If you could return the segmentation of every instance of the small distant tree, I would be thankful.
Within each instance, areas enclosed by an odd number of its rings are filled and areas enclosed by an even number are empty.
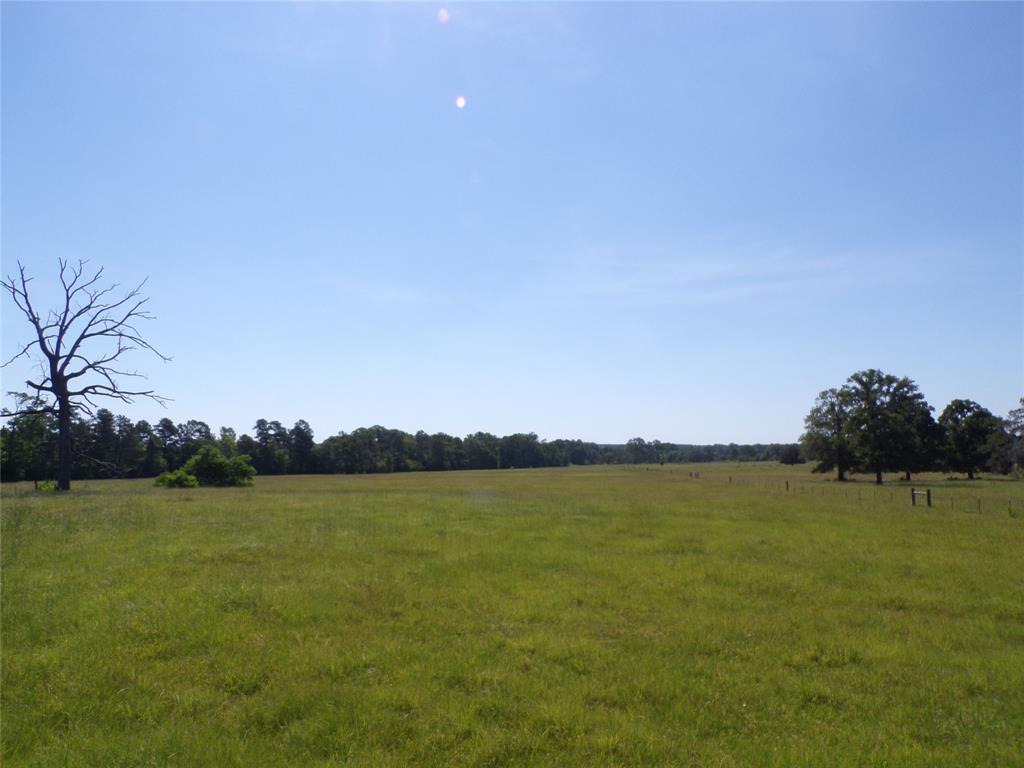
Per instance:
[[[137,474],[142,477],[152,477],[160,474],[168,468],[164,455],[164,447],[158,435],[148,421],[141,420],[135,424],[135,428],[143,447],[143,455],[137,470]]]
[[[943,411],[937,422],[945,429],[945,462],[948,469],[966,473],[969,479],[974,479],[976,471],[987,465],[993,435],[999,430],[1000,426],[998,418],[974,401],[962,399],[954,399]]]
[[[288,471],[292,474],[306,474],[313,471],[313,449],[315,445],[313,430],[305,420],[299,419],[289,433],[289,439],[290,449]]]
[[[984,468],[989,472],[1006,475],[1012,472],[1016,464],[1016,445],[1005,420],[996,417],[998,427],[990,435],[985,448],[986,460]]]
[[[833,469],[837,470],[837,480],[846,481],[846,474],[853,466],[854,454],[851,442],[851,402],[848,392],[831,388],[820,393],[812,409],[805,419],[805,431],[801,438],[801,446],[806,457],[817,462],[813,472],[827,472]]]
[[[40,364],[40,377],[26,382],[40,402],[2,415],[51,414],[56,417],[58,430],[58,490],[70,490],[73,466],[72,447],[72,422],[76,410],[92,414],[100,397],[130,403],[137,397],[149,398],[162,404],[165,400],[150,389],[139,389],[123,384],[125,378],[142,378],[141,374],[120,367],[121,357],[135,349],[147,350],[163,360],[169,360],[143,338],[137,326],[140,321],[153,318],[144,308],[148,300],[140,294],[142,283],[119,298],[111,296],[119,286],[100,287],[103,276],[102,268],[90,276],[85,273],[86,262],[80,261],[74,266],[61,259],[59,274],[63,297],[59,307],[43,315],[35,307],[30,296],[28,275],[24,266],[19,263],[17,277],[7,277],[0,284],[32,326],[32,337],[4,366],[20,358],[34,356]]]
[[[796,445],[784,445],[779,452],[779,461],[785,465],[796,465],[802,463],[802,459],[799,447]]]
[[[625,447],[624,462],[634,464],[648,463],[651,459],[652,452],[651,447],[642,437],[635,437],[628,440]]]
[[[219,438],[216,442],[218,448],[226,458],[230,458],[237,454],[237,436],[235,431],[232,427],[221,426],[219,433]]]
[[[1014,465],[1019,469],[1024,469],[1024,396],[1019,401],[1020,407],[1010,411],[1005,422],[1005,428],[1011,442],[1011,458]]]
[[[18,402],[20,414],[11,418],[0,432],[0,476],[4,481],[31,480],[43,480],[52,477],[53,463],[51,459],[52,454],[53,416],[44,410],[45,403],[24,393],[11,392],[11,396]]]
[[[287,472],[289,459],[290,437],[288,430],[278,421],[268,421],[264,419],[259,419],[254,428],[256,439],[258,447],[253,455],[254,463],[259,473],[265,475],[283,474]]]

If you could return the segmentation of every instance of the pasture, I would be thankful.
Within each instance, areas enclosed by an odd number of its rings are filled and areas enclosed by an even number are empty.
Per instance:
[[[936,507],[910,507],[909,486],[832,483],[802,467],[720,464],[349,476],[265,477],[248,489],[159,490],[149,481],[86,481],[64,496],[34,492],[30,485],[5,486],[2,501],[2,685],[0,745],[5,766],[1007,766],[1024,764],[1024,489],[1019,481],[954,482],[935,476],[913,484],[935,489]]]

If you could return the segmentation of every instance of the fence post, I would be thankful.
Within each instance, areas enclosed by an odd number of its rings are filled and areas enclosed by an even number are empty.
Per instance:
[[[786,488],[786,492],[789,492],[789,482],[787,479],[785,483]]]
[[[926,493],[927,505],[929,508],[932,507],[932,492],[930,488],[929,488]]]
[[[912,502],[912,506],[916,506],[916,494],[915,489],[913,486],[911,489]]]

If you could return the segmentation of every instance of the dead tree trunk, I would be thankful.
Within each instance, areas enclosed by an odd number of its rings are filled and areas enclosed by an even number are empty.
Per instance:
[[[58,490],[63,491],[70,490],[72,470],[72,441],[71,418],[71,405],[68,397],[58,398]]]
[[[28,288],[29,277],[20,262],[18,278],[9,277],[0,283],[32,326],[33,336],[3,367],[22,357],[37,357],[44,377],[39,381],[25,381],[35,394],[28,409],[11,412],[3,411],[4,416],[32,413],[56,414],[58,423],[58,488],[63,491],[70,490],[72,470],[72,416],[75,409],[91,414],[97,397],[110,398],[129,403],[136,397],[147,397],[161,404],[166,400],[152,391],[126,388],[121,384],[122,377],[143,378],[140,373],[123,369],[120,359],[124,353],[141,348],[148,350],[165,361],[169,360],[143,339],[135,324],[153,317],[143,307],[149,299],[140,296],[141,284],[117,300],[109,297],[118,286],[97,287],[103,273],[102,267],[90,278],[84,275],[85,261],[72,266],[61,260],[59,278],[64,292],[62,306],[47,313],[45,319],[33,307]]]

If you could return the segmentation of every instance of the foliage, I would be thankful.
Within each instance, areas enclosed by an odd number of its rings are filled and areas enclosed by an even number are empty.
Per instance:
[[[973,479],[976,471],[985,466],[991,455],[993,437],[1001,428],[1000,421],[989,411],[972,400],[954,399],[943,411],[939,418],[939,424],[946,430],[945,455],[946,466],[952,470],[967,473],[969,479]]]
[[[821,392],[809,414],[805,419],[805,431],[801,438],[801,443],[805,457],[818,462],[812,471],[820,473],[837,469],[838,480],[846,480],[846,474],[853,466],[855,456],[851,438],[852,404],[848,391],[833,388]]]
[[[780,463],[787,465],[796,465],[802,463],[803,461],[799,447],[795,445],[790,446],[786,446],[780,451],[779,458]]]
[[[316,443],[311,426],[300,418],[290,430],[280,422],[260,419],[253,430],[256,437],[224,427],[217,434],[204,422],[193,420],[177,423],[166,417],[153,425],[144,420],[135,422],[100,408],[88,419],[77,415],[70,424],[76,448],[72,469],[74,479],[153,477],[165,471],[181,468],[204,446],[213,446],[226,458],[245,454],[258,474],[344,474],[555,467],[573,465],[690,463],[812,460],[818,472],[837,470],[842,478],[857,470],[915,473],[945,466],[948,455],[945,430],[931,417],[932,410],[912,381],[869,370],[855,375],[843,386],[822,391],[806,419],[801,444],[676,444],[636,437],[623,444],[600,444],[570,439],[541,440],[534,432],[500,436],[480,431],[463,437],[440,433],[410,433],[377,425],[339,433]],[[0,435],[0,469],[4,481],[54,476],[57,459],[57,428],[52,414],[29,414],[10,419]],[[1020,465],[1024,451],[1024,406],[989,434],[980,468],[1006,473]],[[858,391],[855,376],[867,383]]]
[[[990,412],[982,433],[975,435],[976,454],[968,461],[957,446],[972,441],[953,435],[959,428],[952,414],[964,400],[951,403],[937,423],[932,416],[933,409],[911,379],[887,374],[876,368],[853,373],[841,388],[832,388],[821,393],[805,420],[805,431],[801,439],[804,455],[817,461],[815,472],[837,470],[840,481],[851,470],[874,473],[876,483],[881,485],[884,472],[900,471],[910,481],[912,473],[926,471],[954,463],[972,476],[974,469],[985,465],[985,458],[999,455],[1004,459],[989,466],[1004,473],[1013,465],[1017,443],[1011,440],[1000,442]]]
[[[875,474],[877,483],[882,484],[882,472],[896,470],[910,471],[927,463],[924,456],[925,444],[930,435],[931,409],[914,383],[906,377],[900,378],[876,369],[869,369],[852,374],[843,388],[850,406],[849,433],[856,464],[859,469]]]
[[[1024,396],[1019,401],[1020,407],[1010,411],[1004,423],[1004,428],[1008,439],[1009,463],[1018,470],[1024,470]]]
[[[43,401],[23,393],[10,393],[15,399],[19,413],[9,419],[7,425],[0,430],[0,475],[4,481],[35,480],[51,477],[55,474],[56,464],[52,455],[56,447],[54,419],[52,415],[43,411]]]
[[[194,475],[190,474],[183,469],[178,469],[173,471],[161,473],[155,480],[154,485],[159,487],[174,488],[194,488],[199,486],[199,481]]]
[[[249,456],[243,454],[228,459],[213,445],[206,444],[199,447],[197,451],[184,465],[183,470],[196,478],[201,486],[243,486],[250,485],[257,472],[251,465]]]

